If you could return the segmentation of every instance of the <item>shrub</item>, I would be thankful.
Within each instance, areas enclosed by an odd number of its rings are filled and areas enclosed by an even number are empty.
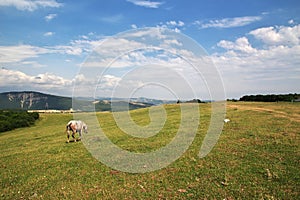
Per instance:
[[[39,114],[37,113],[28,113],[27,111],[11,110],[0,110],[0,132],[2,132],[12,130],[16,128],[25,127],[29,127],[27,126],[33,125],[36,120],[39,119]]]

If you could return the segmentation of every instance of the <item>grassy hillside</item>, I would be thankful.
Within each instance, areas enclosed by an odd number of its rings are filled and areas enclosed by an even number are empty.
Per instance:
[[[189,149],[182,157],[166,168],[145,174],[132,174],[115,171],[94,159],[81,142],[67,144],[64,132],[65,125],[73,116],[68,114],[43,114],[34,127],[22,128],[0,134],[0,149],[1,153],[0,162],[0,199],[27,199],[31,198],[40,199],[180,199],[299,199],[300,177],[299,169],[300,153],[300,103],[228,103],[227,116],[231,121],[225,124],[224,129],[218,142],[210,154],[201,160],[197,157],[199,149],[209,124],[209,104],[200,104],[201,114],[200,126],[196,137]],[[146,152],[160,147],[171,141],[178,127],[177,123],[180,119],[179,105],[166,105],[168,119],[163,130],[156,136],[145,140],[132,138],[122,133],[116,126],[110,113],[101,113],[97,115],[104,129],[108,131],[108,136],[113,142],[121,147],[133,151]],[[134,121],[141,125],[149,124],[148,109],[140,109],[131,112]]]

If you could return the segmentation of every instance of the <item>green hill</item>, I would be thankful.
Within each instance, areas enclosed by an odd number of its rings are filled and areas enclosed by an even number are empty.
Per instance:
[[[199,159],[198,153],[210,121],[210,104],[199,104],[201,114],[199,128],[192,144],[186,152],[177,160],[167,167],[153,172],[138,174],[125,173],[112,169],[95,159],[87,150],[82,142],[66,143],[65,125],[72,118],[72,114],[41,114],[40,118],[34,126],[26,128],[22,128],[0,134],[0,199],[299,199],[300,178],[299,169],[300,147],[300,129],[299,122],[300,104],[290,103],[268,103],[228,102],[226,118],[231,120],[224,125],[222,133],[215,147],[206,157]],[[168,118],[163,129],[155,136],[147,138],[136,138],[124,133],[115,122],[112,113],[102,112],[96,114],[101,125],[107,136],[113,143],[126,150],[134,152],[150,152],[162,147],[171,142],[178,129],[180,120],[180,105],[164,105]],[[149,108],[135,110],[130,112],[133,120],[142,127],[150,123],[149,116]]]

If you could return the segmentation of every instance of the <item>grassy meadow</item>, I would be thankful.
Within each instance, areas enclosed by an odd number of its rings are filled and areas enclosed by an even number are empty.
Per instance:
[[[189,149],[176,161],[163,169],[142,174],[134,174],[117,171],[106,166],[97,160],[87,151],[82,142],[66,143],[65,125],[73,116],[69,114],[41,114],[39,120],[31,127],[0,133],[0,199],[300,199],[300,103],[262,103],[228,102],[226,118],[231,120],[224,125],[222,133],[215,147],[204,159],[197,158],[200,147],[209,125],[210,119],[210,104],[199,104],[201,113],[200,124],[196,137]],[[139,152],[147,152],[162,147],[171,141],[177,131],[180,120],[180,112],[179,105],[165,105],[168,119],[160,133],[150,138],[140,139],[130,137],[119,130],[114,121],[111,113],[97,113],[101,126],[109,138],[117,145],[127,150]],[[131,111],[131,115],[135,122],[143,126],[149,124],[148,108]]]

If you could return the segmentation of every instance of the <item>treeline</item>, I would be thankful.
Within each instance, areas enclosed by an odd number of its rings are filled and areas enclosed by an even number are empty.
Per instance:
[[[296,94],[296,93],[294,94],[278,94],[260,95],[246,95],[240,98],[239,100],[242,101],[250,101],[267,102],[273,102],[284,101],[291,102],[300,99],[300,94]]]
[[[33,125],[36,120],[39,119],[39,114],[34,112],[35,113],[28,113],[27,111],[11,110],[0,110],[0,132],[2,132],[12,130],[16,128],[25,127],[29,127],[27,126]]]
[[[199,100],[201,99],[194,99],[185,101],[177,100],[177,104],[182,103],[204,103],[206,102]]]

